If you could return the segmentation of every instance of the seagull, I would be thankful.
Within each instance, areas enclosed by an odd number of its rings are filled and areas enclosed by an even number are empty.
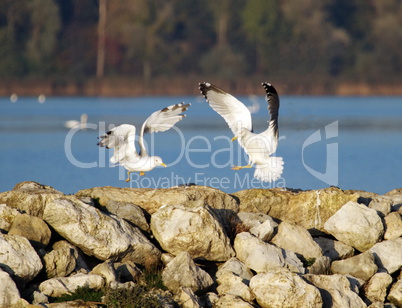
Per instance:
[[[117,126],[99,137],[99,146],[114,149],[114,153],[110,160],[111,163],[123,166],[128,172],[128,177],[125,182],[130,182],[130,172],[139,172],[140,176],[145,175],[145,172],[151,170],[160,165],[166,167],[166,165],[159,156],[149,156],[145,147],[143,139],[144,133],[164,132],[172,127],[186,115],[181,113],[186,111],[191,104],[186,104],[182,103],[172,105],[157,111],[151,114],[142,125],[138,141],[141,152],[137,153],[135,145],[136,129],[135,125],[125,124]]]
[[[65,127],[70,129],[74,128],[83,129],[85,130],[86,129],[88,117],[87,114],[83,113],[80,117],[80,121],[74,120],[69,120],[64,123],[64,125]]]
[[[264,82],[262,85],[266,92],[266,98],[270,115],[270,119],[268,122],[268,128],[260,134],[253,133],[252,120],[250,110],[241,102],[233,96],[214,85],[207,82],[199,83],[199,88],[202,94],[212,108],[215,111],[224,118],[234,135],[232,141],[238,139],[240,145],[245,151],[249,158],[248,166],[235,166],[231,169],[238,170],[245,168],[252,168],[255,164],[255,170],[254,177],[259,180],[265,182],[269,182],[276,181],[281,175],[283,171],[283,161],[282,157],[270,157],[277,149],[279,132],[278,127],[279,101],[279,97],[277,91],[270,83]]]

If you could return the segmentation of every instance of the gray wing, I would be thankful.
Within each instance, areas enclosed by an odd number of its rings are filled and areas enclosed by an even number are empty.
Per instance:
[[[122,124],[112,129],[99,137],[100,141],[97,143],[101,147],[105,147],[108,149],[114,149],[114,155],[109,159],[113,163],[121,163],[125,162],[127,157],[132,156],[139,156],[134,146],[136,129],[135,126],[127,124]]]
[[[237,136],[240,128],[245,128],[252,131],[252,123],[251,114],[248,108],[244,104],[228,93],[217,87],[207,82],[199,83],[199,88],[202,94],[208,102],[213,109],[224,118],[235,137]]]
[[[142,155],[147,153],[146,149],[144,145],[143,138],[144,133],[148,133],[163,132],[169,129],[175,125],[178,121],[182,120],[186,115],[182,113],[185,112],[191,104],[184,104],[182,101],[181,103],[169,106],[162,109],[151,114],[143,124],[141,130],[139,138],[139,143]]]
[[[276,138],[278,138],[279,132],[278,125],[278,121],[279,109],[280,105],[279,96],[275,88],[269,83],[265,82],[261,84],[264,88],[266,92],[266,98],[268,105],[268,109],[270,114],[270,118],[269,125],[272,129]]]

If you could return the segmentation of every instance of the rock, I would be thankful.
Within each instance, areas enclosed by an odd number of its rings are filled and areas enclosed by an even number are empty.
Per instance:
[[[242,262],[233,256],[232,258],[227,261],[220,267],[216,273],[216,277],[218,278],[223,274],[227,272],[230,272],[242,278],[247,284],[254,275],[248,267]]]
[[[326,274],[324,275],[330,274],[331,270],[330,271],[331,265],[331,259],[327,256],[323,256],[318,258],[317,258],[312,265],[307,268],[307,272],[311,274],[315,274],[319,275],[322,274]]]
[[[75,194],[79,197],[88,196],[99,201],[101,205],[105,206],[109,200],[132,203],[138,205],[152,215],[163,205],[183,205],[190,204],[194,201],[199,200],[203,204],[207,204],[217,210],[218,215],[223,217],[227,211],[237,213],[239,207],[235,198],[217,189],[205,186],[196,186],[186,186],[156,189],[146,188],[127,188],[105,187],[97,187],[89,189],[81,190]]]
[[[231,294],[226,294],[224,295],[219,297],[212,307],[215,308],[226,308],[230,307],[239,308],[254,308],[255,306],[245,301],[238,297]]]
[[[402,307],[402,279],[400,279],[395,283],[393,284],[391,288],[387,298],[390,302],[398,307]]]
[[[356,293],[351,290],[351,286],[349,280],[345,276],[337,274],[331,275],[314,275],[308,274],[303,276],[315,286],[317,287],[321,294],[323,302],[323,307],[339,308],[350,307],[356,308],[363,307],[367,307],[361,298]]]
[[[36,252],[27,239],[18,235],[8,235],[0,234],[0,265],[2,269],[8,273],[19,286],[23,287],[25,283],[30,281],[36,277],[43,267],[40,259]]]
[[[267,189],[250,189],[237,192],[232,195],[240,200],[240,212],[253,212],[266,214],[278,219],[294,223],[301,226],[310,231],[310,229],[324,231],[323,226],[327,219],[330,217],[348,201],[357,201],[360,195],[352,191],[344,191],[335,187],[331,187],[320,190],[302,191],[297,191],[285,190],[281,188]]]
[[[238,216],[242,223],[248,228],[250,233],[264,241],[268,241],[272,239],[275,229],[279,225],[268,215],[256,213],[252,213],[240,212]]]
[[[257,273],[271,270],[280,267],[288,267],[295,271],[302,271],[302,266],[299,259],[301,269],[297,269],[294,263],[294,258],[291,262],[285,257],[288,252],[274,245],[269,244],[253,236],[247,232],[238,233],[234,242],[234,246],[236,253],[236,257],[249,268],[257,272]]]
[[[11,225],[13,221],[17,215],[20,215],[20,212],[13,208],[9,207],[5,204],[0,204],[0,231],[3,231],[1,230],[8,232]]]
[[[375,244],[370,250],[373,255],[374,255],[376,264],[379,268],[384,269],[390,274],[392,274],[398,270],[402,267],[402,238],[396,238],[398,239],[388,240]]]
[[[310,259],[314,259],[318,258],[322,256],[322,251],[320,247],[313,239],[309,233],[306,229],[300,226],[285,221],[280,223],[278,227],[277,233],[271,241],[274,244],[282,248],[287,250],[292,251],[302,256],[307,260]]]
[[[30,215],[42,218],[44,209],[46,204],[51,201],[64,195],[64,194],[56,190],[51,187],[39,184],[31,181],[26,181],[28,182],[23,182],[16,185],[13,190],[2,193],[0,193],[0,204],[4,203],[5,204],[10,207],[17,209]]]
[[[225,272],[220,275],[217,279],[218,286],[217,289],[218,294],[221,296],[225,294],[230,294],[242,298],[243,300],[251,303],[254,299],[254,295],[251,292],[250,288],[244,283],[242,278],[238,276],[231,272]]]
[[[117,277],[115,269],[113,266],[113,263],[109,260],[95,266],[89,274],[93,274],[101,276],[104,278],[107,285],[117,280]]]
[[[209,206],[202,206],[194,208],[188,208],[178,205],[167,205],[162,207],[152,215],[151,222],[151,229],[154,236],[164,250],[174,255],[184,251],[188,252],[192,258],[202,258],[211,261],[225,261],[234,256],[234,252],[229,240],[218,218]]]
[[[84,268],[87,272],[88,268],[85,262],[80,255],[78,249],[66,241],[60,241],[53,244],[53,249],[43,257],[46,269],[47,277],[49,278],[60,277],[64,277],[69,275],[75,270],[79,268]]]
[[[180,289],[180,287],[188,287],[192,290],[197,293],[202,293],[206,291],[213,283],[213,281],[209,274],[197,266],[191,258],[191,256],[186,252],[181,252],[170,262],[166,266],[162,273],[162,279],[165,286],[174,293],[177,293]]]
[[[385,228],[386,230],[384,235],[384,239],[386,240],[395,239],[402,236],[402,221],[401,216],[400,214],[396,212],[392,212],[386,216],[384,220],[385,222]]]
[[[113,263],[116,275],[120,281],[124,282],[133,281],[135,282],[138,281],[142,273],[140,269],[132,262],[127,262],[123,263],[119,262],[115,262],[117,263]]]
[[[132,203],[128,202],[122,202],[110,200],[106,203],[105,207],[109,212],[132,223],[140,229],[146,232],[150,232],[150,228],[144,213],[142,209],[138,206]]]
[[[140,264],[145,264],[147,254],[160,257],[160,251],[135,227],[130,225],[124,220],[112,215],[106,215],[97,209],[85,203],[74,197],[68,198],[60,198],[48,203],[43,213],[44,220],[50,225],[62,236],[71,243],[80,248],[86,255],[93,256],[101,260],[106,260],[112,258],[122,258],[133,261]]]
[[[250,282],[250,288],[253,294],[255,295],[257,303],[264,308],[286,308],[309,307],[322,307],[323,304],[320,293],[317,288],[307,283],[300,277],[296,274],[282,268],[281,268],[268,272],[260,273],[253,277]]]
[[[331,271],[338,274],[348,275],[348,274],[361,279],[365,281],[369,280],[377,271],[378,268],[374,261],[374,255],[369,251],[365,252],[350,258],[344,260],[336,261],[332,262]]]
[[[323,237],[312,238],[321,248],[324,256],[328,256],[332,261],[340,259],[346,259],[354,255],[354,248],[339,241]]]
[[[205,294],[200,298],[202,307],[210,308],[215,307],[216,307],[216,303],[218,302],[219,298],[217,294],[212,292],[208,292]],[[227,307],[231,307],[229,306],[224,306]]]
[[[177,296],[180,307],[185,308],[200,308],[201,306],[198,298],[194,293],[191,288],[187,287],[181,287],[179,291],[178,292],[178,296]]]
[[[368,207],[375,210],[379,213],[380,213],[380,216],[383,217],[389,214],[391,210],[392,202],[393,204],[391,197],[385,196],[377,196],[373,198],[372,198],[371,202],[368,205]]]
[[[0,287],[0,307],[11,307],[19,302],[20,298],[20,294],[18,289],[15,283],[11,278],[8,273],[4,272],[0,267],[0,282],[1,280]]]
[[[69,293],[73,293],[79,287],[85,286],[91,289],[99,290],[103,287],[105,282],[103,277],[99,275],[89,274],[78,274],[73,276],[67,277],[52,278],[44,281],[39,285],[39,290],[47,296],[55,297],[59,297],[64,294]]]
[[[377,214],[376,211],[358,203],[354,202],[348,202],[332,216],[328,219],[324,225],[325,230],[340,241],[355,248],[360,251],[363,252],[369,249],[381,239],[384,231],[381,219]]]
[[[371,277],[371,278],[368,282],[364,287],[364,292],[366,297],[369,301],[373,303],[378,301],[380,302],[384,302],[387,294],[387,290],[388,286],[392,283],[392,278],[389,274],[382,272],[381,273],[377,273]]]
[[[37,217],[26,214],[20,214],[15,217],[11,226],[8,234],[13,235],[19,235],[24,237],[28,239],[34,248],[40,249],[39,248],[45,249],[48,244],[50,240],[51,236],[51,231],[46,223],[41,219]]]

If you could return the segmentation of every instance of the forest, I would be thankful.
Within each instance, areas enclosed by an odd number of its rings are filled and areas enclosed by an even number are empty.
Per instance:
[[[9,95],[12,90],[27,95],[42,93],[50,95],[125,95],[160,94],[198,94],[197,83],[206,80],[224,86],[237,93],[260,93],[260,82],[268,81],[279,85],[280,91],[293,94],[402,94],[402,0],[192,0],[0,0],[0,95]]]

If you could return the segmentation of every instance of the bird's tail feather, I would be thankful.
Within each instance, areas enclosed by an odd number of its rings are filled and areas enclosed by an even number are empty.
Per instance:
[[[282,157],[269,157],[265,164],[261,165],[256,165],[255,167],[255,171],[254,176],[255,178],[264,182],[271,182],[275,181],[280,178],[281,175],[283,171],[284,166],[283,168],[284,163]]]

